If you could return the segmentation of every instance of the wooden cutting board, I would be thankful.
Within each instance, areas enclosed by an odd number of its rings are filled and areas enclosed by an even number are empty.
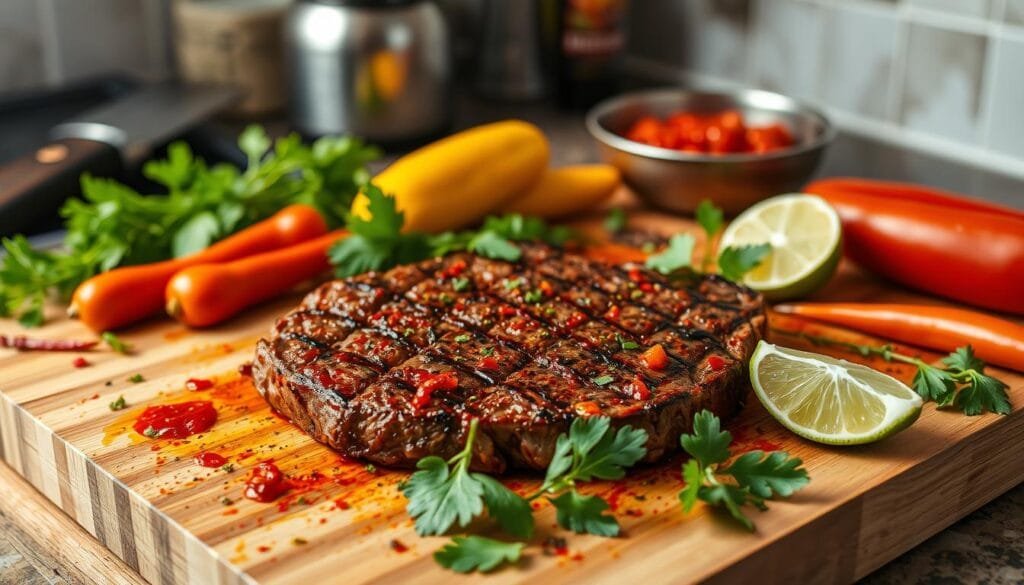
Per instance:
[[[635,582],[847,582],[863,576],[1024,480],[1024,462],[1015,448],[1024,435],[1024,376],[993,370],[1011,385],[1012,415],[967,417],[927,405],[914,427],[880,444],[848,448],[824,447],[798,439],[774,422],[751,394],[741,415],[727,425],[738,441],[734,451],[782,448],[803,459],[813,481],[789,501],[771,502],[768,513],[752,512],[758,531],[750,534],[702,507],[687,515],[679,509],[680,460],[634,471],[626,481],[592,483],[585,490],[607,498],[624,528],[624,537],[607,539],[569,534],[557,528],[550,507],[538,510],[538,532],[520,565],[485,576],[461,576],[439,569],[430,555],[445,539],[416,537],[396,486],[407,474],[371,469],[339,457],[272,413],[237,368],[251,359],[255,342],[299,298],[295,294],[216,328],[194,333],[168,321],[156,320],[121,335],[136,348],[131,357],[100,350],[86,353],[90,367],[72,368],[73,354],[1,352],[0,361],[0,446],[5,462],[151,583],[167,584],[438,582],[621,582],[625,576]],[[210,432],[182,441],[152,441],[130,431],[130,423],[145,405],[209,398],[218,406],[219,421]],[[938,302],[887,286],[844,264],[835,279],[816,299],[891,302]],[[254,463],[271,458],[301,486],[275,504],[261,504],[242,498],[243,483]],[[667,233],[695,229],[690,221],[637,212],[631,224]],[[53,338],[92,338],[79,323],[58,318],[31,335]],[[202,468],[192,458],[205,449],[228,457],[234,470]],[[184,387],[188,378],[216,379],[213,389],[189,393]],[[853,341],[867,338],[815,325],[807,330]],[[771,327],[795,330],[807,324],[772,314]],[[873,361],[874,365],[909,382],[912,370]],[[536,484],[529,477],[512,477],[509,486],[524,491]],[[566,538],[565,551],[540,545],[549,537]],[[796,339],[772,334],[771,340],[798,348],[806,346]],[[17,324],[0,320],[0,334],[22,333]],[[108,405],[123,395],[129,408],[115,413]],[[835,353],[857,362],[859,356]],[[143,382],[128,381],[139,373]]]

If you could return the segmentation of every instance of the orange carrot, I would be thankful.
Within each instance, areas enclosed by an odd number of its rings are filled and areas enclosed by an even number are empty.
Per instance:
[[[95,276],[82,283],[74,292],[68,312],[96,331],[104,331],[123,327],[160,312],[164,305],[164,292],[168,282],[174,274],[187,267],[204,263],[225,262],[291,245],[323,235],[327,230],[325,221],[313,207],[306,205],[292,205],[263,221],[253,225],[191,256],[149,264],[119,268]]]
[[[799,303],[775,306],[775,310],[849,328],[892,340],[944,352],[970,344],[978,357],[990,363],[1024,372],[1024,327],[1010,321],[975,311],[940,306],[854,303]]]
[[[226,320],[244,309],[284,293],[296,285],[329,269],[327,249],[347,233],[339,230],[297,245],[220,264],[202,264],[189,267],[179,272],[168,282],[165,294],[166,310],[174,318],[191,327],[206,327]]]

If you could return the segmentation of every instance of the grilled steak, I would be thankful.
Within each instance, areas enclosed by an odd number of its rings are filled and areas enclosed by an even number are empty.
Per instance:
[[[679,434],[691,430],[693,414],[706,408],[723,417],[735,413],[746,393],[746,363],[763,331],[765,319],[760,295],[714,275],[676,284],[640,266],[611,267],[540,245],[528,245],[518,264],[459,254],[324,284],[305,298],[299,307],[276,322],[272,337],[258,342],[253,371],[256,386],[269,403],[316,439],[350,456],[389,466],[409,467],[426,455],[452,456],[461,450],[471,416],[480,419],[473,467],[498,473],[508,468],[545,469],[553,454],[556,439],[577,416],[609,415],[615,424],[642,427],[649,433],[647,461],[658,460],[677,448]],[[659,362],[657,351],[644,352],[659,344],[668,358]]]

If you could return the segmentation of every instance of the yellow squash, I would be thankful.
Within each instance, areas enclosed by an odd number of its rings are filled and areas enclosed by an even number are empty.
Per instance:
[[[548,162],[549,146],[544,134],[534,125],[519,120],[508,120],[476,127],[453,135],[426,146],[400,158],[374,178],[373,182],[386,193],[395,196],[397,208],[405,213],[405,231],[437,232],[466,227],[478,222],[512,198],[530,188],[543,174]],[[361,193],[353,203],[353,213],[367,219],[367,199]]]
[[[500,211],[504,213],[516,213],[547,218],[557,218],[589,210],[612,195],[619,186],[621,181],[619,170],[611,165],[598,164],[569,166],[546,171],[542,178],[526,192],[505,204]]]

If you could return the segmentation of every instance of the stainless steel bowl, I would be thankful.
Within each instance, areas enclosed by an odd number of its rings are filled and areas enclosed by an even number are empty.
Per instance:
[[[672,212],[692,212],[702,199],[709,198],[730,215],[735,215],[756,202],[771,196],[798,190],[812,175],[819,163],[823,152],[834,137],[834,128],[819,111],[784,95],[760,90],[743,90],[728,92],[710,92],[681,89],[660,89],[627,93],[601,102],[586,115],[587,129],[597,141],[603,157],[622,172],[624,180],[639,196],[652,205]],[[781,122],[789,128],[796,140],[795,146],[766,153],[708,154],[683,152],[634,142],[624,137],[629,127],[642,116],[649,115],[664,118],[681,110],[703,113],[713,113],[730,109],[742,112],[746,124],[755,126]]]

